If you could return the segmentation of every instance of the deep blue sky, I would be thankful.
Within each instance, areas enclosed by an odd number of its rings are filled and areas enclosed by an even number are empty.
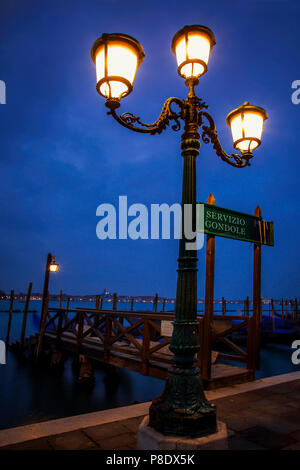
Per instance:
[[[116,203],[119,195],[127,195],[129,203],[180,203],[181,191],[182,161],[179,150],[180,135],[169,130],[159,136],[140,135],[124,129],[107,115],[103,99],[95,92],[95,69],[90,57],[90,49],[95,39],[105,32],[123,32],[136,37],[143,45],[146,57],[137,74],[133,93],[122,103],[121,111],[132,111],[151,123],[157,116],[165,99],[170,96],[186,97],[186,87],[176,71],[176,60],[170,49],[171,37],[185,24],[204,24],[214,31],[217,43],[211,55],[207,73],[201,80],[196,93],[210,105],[224,148],[232,152],[231,132],[225,123],[227,113],[247,100],[265,108],[270,116],[265,126],[262,146],[257,150],[251,167],[241,170],[233,168],[219,160],[210,146],[203,145],[197,161],[197,197],[203,202],[212,191],[218,205],[250,213],[260,204],[265,219],[274,221],[275,247],[263,247],[262,296],[299,296],[299,129],[300,107],[291,103],[291,82],[300,78],[299,61],[300,52],[299,1],[183,1],[63,0],[0,0],[0,77],[7,85],[7,105],[0,105],[0,215],[0,289],[26,290],[29,280],[34,282],[34,291],[42,289],[44,261],[48,251],[53,252],[61,266],[60,272],[51,278],[50,292],[95,293],[107,288],[119,293],[175,296],[177,240],[101,241],[96,238],[96,207],[103,202]],[[246,243],[217,238],[216,243],[215,297],[235,298],[252,294],[252,247]],[[199,296],[203,297],[204,251],[199,253]]]

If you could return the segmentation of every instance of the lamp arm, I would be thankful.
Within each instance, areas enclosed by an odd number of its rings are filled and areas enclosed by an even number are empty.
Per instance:
[[[253,157],[252,152],[244,152],[240,154],[234,154],[228,155],[223,149],[219,139],[214,121],[210,114],[206,111],[199,111],[199,118],[202,125],[202,141],[206,144],[211,142],[215,150],[217,155],[224,161],[233,166],[238,168],[242,168],[250,165],[249,160]],[[202,117],[204,117],[208,120],[209,126],[203,125]]]
[[[174,97],[169,97],[165,102],[159,117],[154,123],[150,124],[143,123],[138,116],[128,112],[123,113],[119,116],[113,107],[108,113],[108,114],[112,115],[115,120],[120,124],[125,127],[136,132],[144,133],[148,133],[153,135],[157,133],[159,134],[169,125],[171,120],[176,121],[172,126],[173,131],[179,131],[181,127],[179,119],[182,118],[185,107],[184,101],[178,98]],[[180,108],[179,112],[175,112],[172,108],[172,104],[176,105]],[[134,126],[136,122],[140,127]]]

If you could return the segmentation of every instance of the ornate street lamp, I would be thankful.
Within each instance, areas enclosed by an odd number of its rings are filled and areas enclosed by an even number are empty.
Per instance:
[[[55,261],[55,257],[53,255],[51,258],[51,263],[49,265],[49,271],[52,272],[57,272],[59,267],[59,263],[58,265]]]
[[[109,114],[124,127],[140,133],[159,134],[173,121],[172,129],[178,131],[181,127],[181,120],[184,124],[184,131],[181,138],[181,152],[183,159],[182,207],[186,204],[192,205],[192,228],[196,230],[196,158],[199,153],[201,141],[206,144],[211,142],[218,156],[231,165],[238,168],[249,166],[253,150],[260,145],[264,121],[268,116],[263,109],[246,103],[229,114],[226,120],[232,131],[234,146],[239,152],[229,155],[224,151],[219,140],[214,121],[208,112],[206,103],[195,95],[194,88],[199,82],[199,77],[206,73],[209,57],[216,40],[210,28],[198,25],[183,27],[173,38],[171,47],[177,59],[179,75],[185,78],[185,82],[189,89],[187,100],[172,97],[167,99],[157,120],[151,124],[143,123],[139,117],[127,112],[120,115],[115,111],[120,105],[121,99],[131,93],[137,68],[142,63],[144,52],[141,45],[134,38],[121,34],[104,34],[95,43],[91,52],[92,58],[96,66],[97,80],[97,91],[106,98],[106,106],[110,109]],[[197,251],[185,249],[187,240],[182,229],[183,234],[179,244],[178,273],[174,328],[170,348],[174,355],[164,391],[150,406],[150,426],[165,434],[192,436],[201,436],[216,432],[216,408],[206,400],[199,369],[195,365],[195,355],[199,350],[197,312]],[[184,227],[184,209],[182,214],[182,227]]]

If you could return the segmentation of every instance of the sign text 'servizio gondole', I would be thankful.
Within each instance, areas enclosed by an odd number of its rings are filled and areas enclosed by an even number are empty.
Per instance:
[[[197,203],[197,232],[199,232],[211,235],[235,239],[243,241],[272,246],[274,245],[273,222],[269,222],[265,221],[261,218],[255,216],[234,211],[205,203]]]

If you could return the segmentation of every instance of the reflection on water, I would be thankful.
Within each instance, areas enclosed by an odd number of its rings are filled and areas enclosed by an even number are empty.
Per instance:
[[[145,377],[141,375],[124,369],[120,370],[117,382],[113,382],[112,378],[105,380],[107,372],[99,368],[95,369],[95,386],[91,391],[81,390],[76,386],[72,369],[72,358],[67,359],[63,373],[59,376],[51,375],[47,369],[35,373],[30,363],[26,362],[19,362],[13,353],[7,352],[7,364],[0,366],[0,429],[44,420],[107,409],[132,404],[136,401],[141,402],[151,400],[162,392],[163,382],[149,377]]]
[[[151,400],[160,394],[163,389],[164,382],[159,380],[126,370],[120,369],[117,380],[107,376],[107,372],[103,366],[95,369],[95,387],[90,391],[81,390],[76,387],[72,367],[72,358],[67,359],[63,373],[59,376],[51,375],[47,369],[35,372],[30,363],[18,360],[15,355],[7,351],[7,365],[0,365],[0,429],[51,419],[102,410]],[[292,349],[285,345],[269,345],[261,351],[261,370],[256,373],[258,378],[299,370],[300,366],[294,366],[291,362]],[[13,317],[11,333],[11,341],[19,340],[23,315],[15,313]],[[39,329],[40,314],[29,313],[26,335],[34,333]],[[0,339],[5,340],[8,317],[8,313],[0,313]],[[31,302],[30,308],[40,311],[40,302]],[[14,308],[23,310],[24,305],[16,303]],[[6,302],[0,302],[0,307],[3,311],[7,306]],[[149,304],[143,308],[151,308]]]

